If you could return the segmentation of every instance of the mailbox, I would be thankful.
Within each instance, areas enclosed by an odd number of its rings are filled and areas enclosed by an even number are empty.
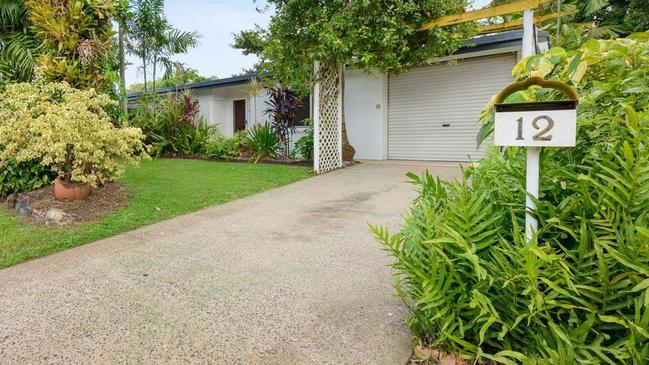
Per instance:
[[[574,147],[576,143],[576,122],[578,99],[576,92],[567,84],[557,81],[547,81],[538,76],[532,76],[524,81],[512,84],[501,92],[496,98],[495,109],[494,143],[498,146],[545,147]],[[504,100],[512,93],[529,88],[532,84],[561,91],[570,97],[570,100],[522,103],[513,103],[505,104]]]

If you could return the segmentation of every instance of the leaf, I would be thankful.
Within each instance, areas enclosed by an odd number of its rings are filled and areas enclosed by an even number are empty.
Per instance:
[[[574,72],[571,76],[571,81],[575,83],[580,83],[582,79],[585,75],[588,68],[588,64],[586,61],[582,61],[584,62],[579,63]]]
[[[634,94],[649,93],[649,86],[643,85],[638,85],[640,86],[635,86],[627,89],[623,91],[623,93],[630,94]]]
[[[637,292],[642,291],[649,288],[649,277],[638,284],[633,288],[632,287],[631,292]]]

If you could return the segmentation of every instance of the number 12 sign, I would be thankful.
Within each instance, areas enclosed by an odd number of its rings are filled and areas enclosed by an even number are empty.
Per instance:
[[[495,145],[502,146],[547,147],[574,147],[576,143],[576,112],[577,102],[573,100],[559,101],[527,103],[495,104]]]

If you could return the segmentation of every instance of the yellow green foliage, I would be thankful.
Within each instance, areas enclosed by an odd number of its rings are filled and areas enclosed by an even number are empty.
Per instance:
[[[116,11],[115,1],[111,0],[68,0],[64,1],[48,0],[26,0],[32,30],[42,41],[41,50],[42,54],[38,59],[38,66],[48,81],[65,81],[76,87],[82,88],[106,86],[104,70],[109,58],[114,33],[112,29],[112,19]]]
[[[45,166],[50,166],[55,173],[66,181],[83,182],[95,187],[101,182],[113,179],[121,175],[127,165],[137,164],[141,159],[148,157],[143,141],[144,136],[139,128],[118,128],[113,126],[104,109],[115,103],[106,95],[98,93],[93,89],[81,90],[73,88],[66,83],[37,83],[32,84],[24,83],[8,85],[0,95],[0,145],[5,148],[0,154],[0,164],[12,158],[19,162],[36,160]]]

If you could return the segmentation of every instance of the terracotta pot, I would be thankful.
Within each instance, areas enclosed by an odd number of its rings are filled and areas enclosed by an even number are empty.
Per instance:
[[[92,190],[91,186],[85,183],[74,183],[62,181],[60,178],[56,178],[54,185],[54,194],[56,199],[60,200],[64,200],[76,201],[86,199],[90,195]]]
[[[355,151],[354,147],[349,144],[344,144],[342,153],[343,161],[348,162],[353,161],[354,156],[356,151]]]

